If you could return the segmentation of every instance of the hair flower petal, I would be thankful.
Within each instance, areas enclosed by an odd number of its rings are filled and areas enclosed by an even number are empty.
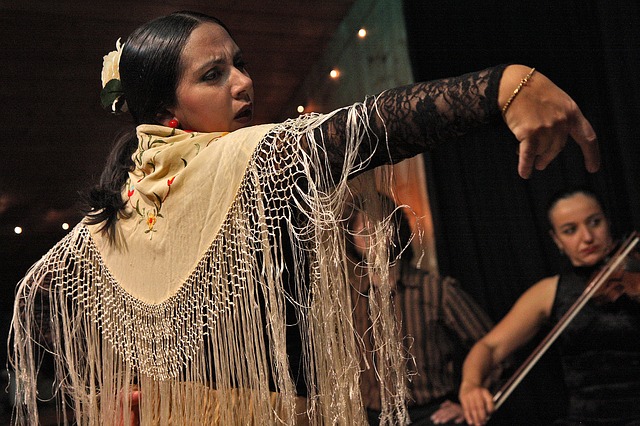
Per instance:
[[[116,50],[109,53],[103,57],[103,66],[101,74],[102,86],[104,88],[108,82],[114,79],[120,80],[119,65],[123,45],[121,43],[121,38],[119,38],[116,43]]]
[[[116,50],[109,53],[103,57],[103,66],[101,74],[101,79],[103,88],[100,95],[101,103],[103,107],[113,113],[126,112],[127,108],[123,95],[122,85],[120,79],[119,65],[123,47],[120,37],[116,43]]]

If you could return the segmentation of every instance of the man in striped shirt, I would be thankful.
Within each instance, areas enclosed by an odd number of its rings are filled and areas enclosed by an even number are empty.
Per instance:
[[[393,286],[396,312],[409,354],[407,366],[410,378],[408,386],[412,398],[408,402],[410,417],[414,425],[459,424],[464,421],[462,410],[457,401],[458,388],[460,383],[461,365],[468,351],[493,325],[488,316],[468,294],[462,290],[458,282],[451,277],[440,277],[415,267],[411,263],[412,256],[407,240],[394,244],[404,250],[401,261],[394,266],[389,276]],[[369,285],[375,285],[379,277],[368,277],[364,261],[368,240],[366,236],[367,220],[361,213],[356,213],[350,219],[351,234],[348,239],[350,243],[348,251],[354,263],[351,280],[353,285],[354,317],[357,330],[364,338],[368,366],[373,365],[375,358],[370,351],[371,322],[367,313],[370,307],[366,296]],[[377,424],[380,406],[380,390],[373,368],[365,368],[361,377],[361,388],[363,401],[368,410],[370,424]],[[399,226],[398,239],[402,240],[409,226],[399,208],[396,222]]]

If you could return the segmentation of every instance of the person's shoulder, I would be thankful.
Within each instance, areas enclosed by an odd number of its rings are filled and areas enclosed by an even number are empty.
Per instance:
[[[549,317],[555,296],[559,275],[547,277],[542,279],[529,288],[522,296],[521,299],[533,306],[537,306],[542,310],[544,315]]]
[[[406,271],[406,275],[412,277],[415,283],[419,281],[423,283],[423,285],[428,285],[434,287],[445,289],[452,287],[459,288],[459,282],[455,278],[448,276],[442,276],[437,273],[433,273],[427,270],[415,267],[411,267]],[[403,276],[405,273],[403,270]]]
[[[545,277],[534,284],[525,291],[522,296],[524,298],[531,298],[538,299],[542,297],[553,296],[557,287],[558,280],[559,276],[555,275],[553,276]]]
[[[401,272],[403,277],[411,277],[430,278],[434,276],[427,270],[419,268],[409,262],[406,262],[401,265]]]
[[[535,291],[547,291],[551,290],[555,291],[559,279],[559,275],[552,276],[546,277],[536,283],[530,288],[538,290]]]

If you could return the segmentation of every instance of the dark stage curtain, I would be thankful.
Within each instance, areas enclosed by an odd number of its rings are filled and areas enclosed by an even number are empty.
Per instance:
[[[640,88],[640,4],[632,1],[598,0],[572,0],[533,2],[521,0],[472,2],[404,0],[409,49],[416,81],[452,76],[502,63],[520,63],[536,67],[575,99],[596,130],[601,144],[602,170],[592,175],[584,171],[582,154],[573,142],[545,171],[535,173],[531,179],[523,180],[517,176],[516,141],[505,127],[490,129],[439,148],[427,158],[428,181],[434,216],[440,273],[457,277],[496,322],[501,319],[522,292],[542,277],[557,273],[561,259],[547,232],[544,210],[547,198],[554,192],[569,184],[589,185],[602,196],[619,235],[640,227],[640,143],[638,135]],[[540,417],[529,424],[542,424],[554,416],[562,403],[555,361],[543,360],[540,367],[532,372],[522,392],[513,395],[510,424],[527,424],[527,418],[537,413]]]

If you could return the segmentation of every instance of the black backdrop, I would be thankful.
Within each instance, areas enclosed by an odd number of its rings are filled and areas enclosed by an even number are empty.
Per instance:
[[[516,141],[505,127],[490,129],[439,148],[428,157],[427,166],[436,231],[438,258],[441,273],[457,277],[496,322],[502,317],[521,293],[539,279],[557,272],[560,258],[545,228],[544,207],[548,195],[568,184],[586,184],[601,194],[619,234],[640,228],[640,143],[638,139],[640,84],[640,9],[638,2],[609,0],[573,0],[532,2],[522,0],[469,2],[404,0],[409,47],[415,80],[425,80],[461,74],[501,63],[520,63],[536,67],[560,86],[575,99],[598,133],[603,164],[601,171],[592,175],[584,171],[582,154],[573,142],[544,172],[536,172],[530,180],[523,180],[517,176]],[[553,353],[543,359],[495,418],[494,424],[502,418],[505,424],[544,424],[556,415],[562,404],[562,392],[555,357]],[[530,347],[517,356],[522,357]]]

